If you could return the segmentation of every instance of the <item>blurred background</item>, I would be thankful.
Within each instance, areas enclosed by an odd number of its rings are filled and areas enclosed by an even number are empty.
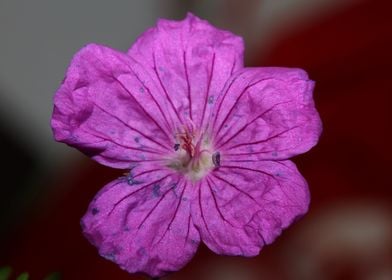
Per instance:
[[[26,270],[32,279],[42,279],[51,272],[64,279],[147,279],[142,276],[129,275],[114,264],[101,258],[81,233],[79,221],[96,192],[106,183],[121,175],[122,171],[103,167],[66,145],[54,142],[49,124],[52,110],[52,97],[64,75],[72,55],[90,41],[126,51],[139,34],[154,24],[158,17],[182,19],[189,10],[221,28],[230,30],[244,38],[246,43],[246,66],[280,66],[304,68],[316,82],[315,99],[324,124],[324,131],[318,146],[308,153],[293,159],[311,187],[312,201],[309,213],[289,229],[271,245],[264,248],[259,257],[248,259],[215,255],[202,245],[195,257],[184,269],[164,279],[243,279],[247,280],[266,279],[392,279],[392,147],[392,30],[391,1],[359,0],[226,0],[98,1],[0,0],[0,142],[1,146],[0,225],[0,267],[12,267],[13,277]]]

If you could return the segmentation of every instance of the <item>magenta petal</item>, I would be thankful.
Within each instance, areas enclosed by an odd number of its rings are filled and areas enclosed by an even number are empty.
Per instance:
[[[282,160],[307,151],[317,143],[321,130],[321,121],[315,108],[312,95],[314,82],[309,80],[306,73],[301,69],[278,68],[247,68],[236,73],[227,84],[225,89],[220,96],[217,102],[216,113],[213,126],[215,137],[216,149],[224,151],[224,156],[229,160],[245,156],[250,159],[261,160]]]
[[[82,219],[83,230],[88,239],[99,249],[99,253],[104,257],[113,261],[129,272],[143,272],[155,277],[163,275],[168,272],[177,270],[184,266],[192,257],[197,249],[200,240],[200,236],[193,223],[190,210],[190,204],[194,192],[189,183],[165,170],[156,170],[152,167],[143,166],[132,169],[133,184],[128,184],[126,178],[121,178],[110,183],[101,190],[90,204],[88,211]]]
[[[207,123],[212,109],[218,95],[231,74],[243,66],[243,40],[229,32],[217,29],[205,21],[189,13],[183,21],[159,20],[156,27],[150,29],[140,37],[128,52],[134,59],[148,68],[156,77],[161,87],[162,93],[169,101],[170,116],[178,122],[184,124],[190,120],[197,128],[204,128]]]
[[[63,83],[55,95],[55,106],[52,121],[52,126],[56,140],[64,142],[81,150],[103,164],[118,168],[129,168],[132,162],[137,162],[143,160],[156,160],[158,156],[172,147],[170,123],[150,92],[156,91],[153,84],[146,73],[132,64],[131,58],[127,55],[102,46],[94,45],[88,45],[76,54],[71,63]]]
[[[271,243],[277,236],[297,218],[307,212],[309,201],[309,195],[306,182],[300,174],[293,163],[289,161],[260,161],[258,162],[231,162],[227,163],[211,174],[204,182],[200,183],[199,196],[192,204],[192,213],[195,223],[199,229],[203,242],[216,253],[230,255],[254,256],[258,254],[263,245]]]

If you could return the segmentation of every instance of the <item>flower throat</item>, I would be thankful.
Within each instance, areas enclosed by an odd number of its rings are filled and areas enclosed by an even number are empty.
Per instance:
[[[211,139],[203,133],[198,133],[192,128],[185,128],[181,132],[176,134],[176,143],[174,146],[174,152],[168,161],[167,166],[168,167],[177,171],[193,181],[198,181],[204,177],[212,170],[220,166],[220,152],[214,152]]]

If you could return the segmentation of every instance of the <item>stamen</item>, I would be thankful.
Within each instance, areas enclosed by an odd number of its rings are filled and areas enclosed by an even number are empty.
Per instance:
[[[212,155],[213,151],[212,142],[206,132],[201,133],[192,127],[184,127],[182,131],[181,130],[175,134],[174,152],[172,158],[168,159],[167,166],[183,174],[192,181],[198,180],[204,177],[215,168],[220,167],[220,153],[218,152]]]
[[[183,141],[182,147],[192,158],[194,155],[194,146],[192,140],[193,137],[187,133],[186,132],[185,136],[181,136],[181,140]]]

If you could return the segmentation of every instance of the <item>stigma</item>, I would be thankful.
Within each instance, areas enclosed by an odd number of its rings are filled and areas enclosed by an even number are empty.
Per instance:
[[[175,134],[175,143],[173,148],[173,152],[168,158],[166,166],[182,174],[188,179],[192,181],[197,181],[205,177],[209,173],[220,166],[220,153],[214,150],[211,138],[205,133],[200,133],[192,128],[186,128]]]

